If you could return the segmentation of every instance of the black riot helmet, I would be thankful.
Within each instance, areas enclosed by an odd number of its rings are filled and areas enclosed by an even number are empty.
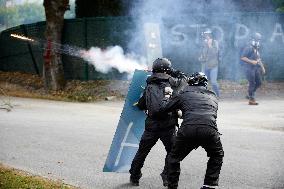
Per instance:
[[[208,80],[206,75],[202,72],[195,72],[195,73],[190,76],[189,76],[188,80],[188,84],[192,86],[202,86],[207,87],[208,83]]]
[[[162,73],[167,72],[165,73],[170,73],[171,69],[171,61],[166,58],[157,58],[153,63],[152,69],[153,73]]]

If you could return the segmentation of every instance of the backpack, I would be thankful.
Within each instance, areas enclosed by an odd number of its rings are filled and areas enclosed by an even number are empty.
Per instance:
[[[146,105],[148,112],[148,116],[153,117],[159,110],[161,106],[162,102],[162,101],[164,98],[164,93],[165,87],[170,87],[170,84],[167,82],[162,82],[160,83],[151,83],[146,86]]]

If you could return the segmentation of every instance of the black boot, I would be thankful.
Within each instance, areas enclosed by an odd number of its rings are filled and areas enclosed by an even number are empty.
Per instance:
[[[134,186],[139,186],[139,180],[142,176],[141,172],[139,175],[140,176],[136,176],[130,175],[130,183]]]
[[[166,187],[168,186],[168,182],[167,175],[166,175],[162,173],[160,175],[161,177],[163,182],[163,186]]]
[[[139,186],[139,180],[132,179],[130,176],[130,182],[132,186]]]

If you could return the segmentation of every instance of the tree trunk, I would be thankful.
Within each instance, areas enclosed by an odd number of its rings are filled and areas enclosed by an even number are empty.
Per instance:
[[[69,9],[69,0],[44,0],[43,4],[45,8],[46,20],[46,29],[45,34],[47,41],[46,48],[44,54],[43,77],[45,85],[45,90],[59,90],[64,88],[65,84],[64,74],[61,56],[61,54],[57,53],[53,50],[55,48],[53,44],[60,44],[61,42],[62,31],[64,22],[64,15],[65,11]]]

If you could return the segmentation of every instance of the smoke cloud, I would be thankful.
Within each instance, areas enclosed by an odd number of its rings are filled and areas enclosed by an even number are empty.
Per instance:
[[[279,71],[273,69],[282,65],[280,60],[284,55],[284,24],[283,16],[269,13],[254,13],[246,11],[250,6],[251,10],[258,11],[258,2],[254,1],[244,2],[246,1],[222,0],[215,1],[211,0],[197,0],[193,1],[183,0],[166,0],[162,1],[144,0],[135,2],[131,12],[136,23],[137,29],[133,34],[133,38],[128,45],[128,49],[137,49],[137,44],[144,45],[143,25],[150,22],[159,24],[160,28],[162,52],[163,56],[171,60],[174,67],[188,73],[200,71],[201,66],[198,60],[202,41],[201,33],[207,28],[211,28],[215,39],[219,41],[222,51],[221,61],[219,65],[219,77],[225,79],[238,80],[244,77],[240,66],[240,52],[242,48],[250,42],[250,37],[254,32],[258,32],[262,34],[260,54],[268,69],[267,77],[274,77]],[[142,48],[141,52],[145,54]]]
[[[92,47],[88,50],[82,50],[80,53],[80,57],[95,67],[97,71],[104,73],[107,73],[113,68],[117,69],[120,73],[127,73],[131,75],[136,70],[134,69],[142,70],[146,70],[147,68],[146,60],[142,57],[137,57],[136,55],[132,54],[124,54],[124,53],[123,49],[119,46],[113,46],[103,50],[97,47]]]

